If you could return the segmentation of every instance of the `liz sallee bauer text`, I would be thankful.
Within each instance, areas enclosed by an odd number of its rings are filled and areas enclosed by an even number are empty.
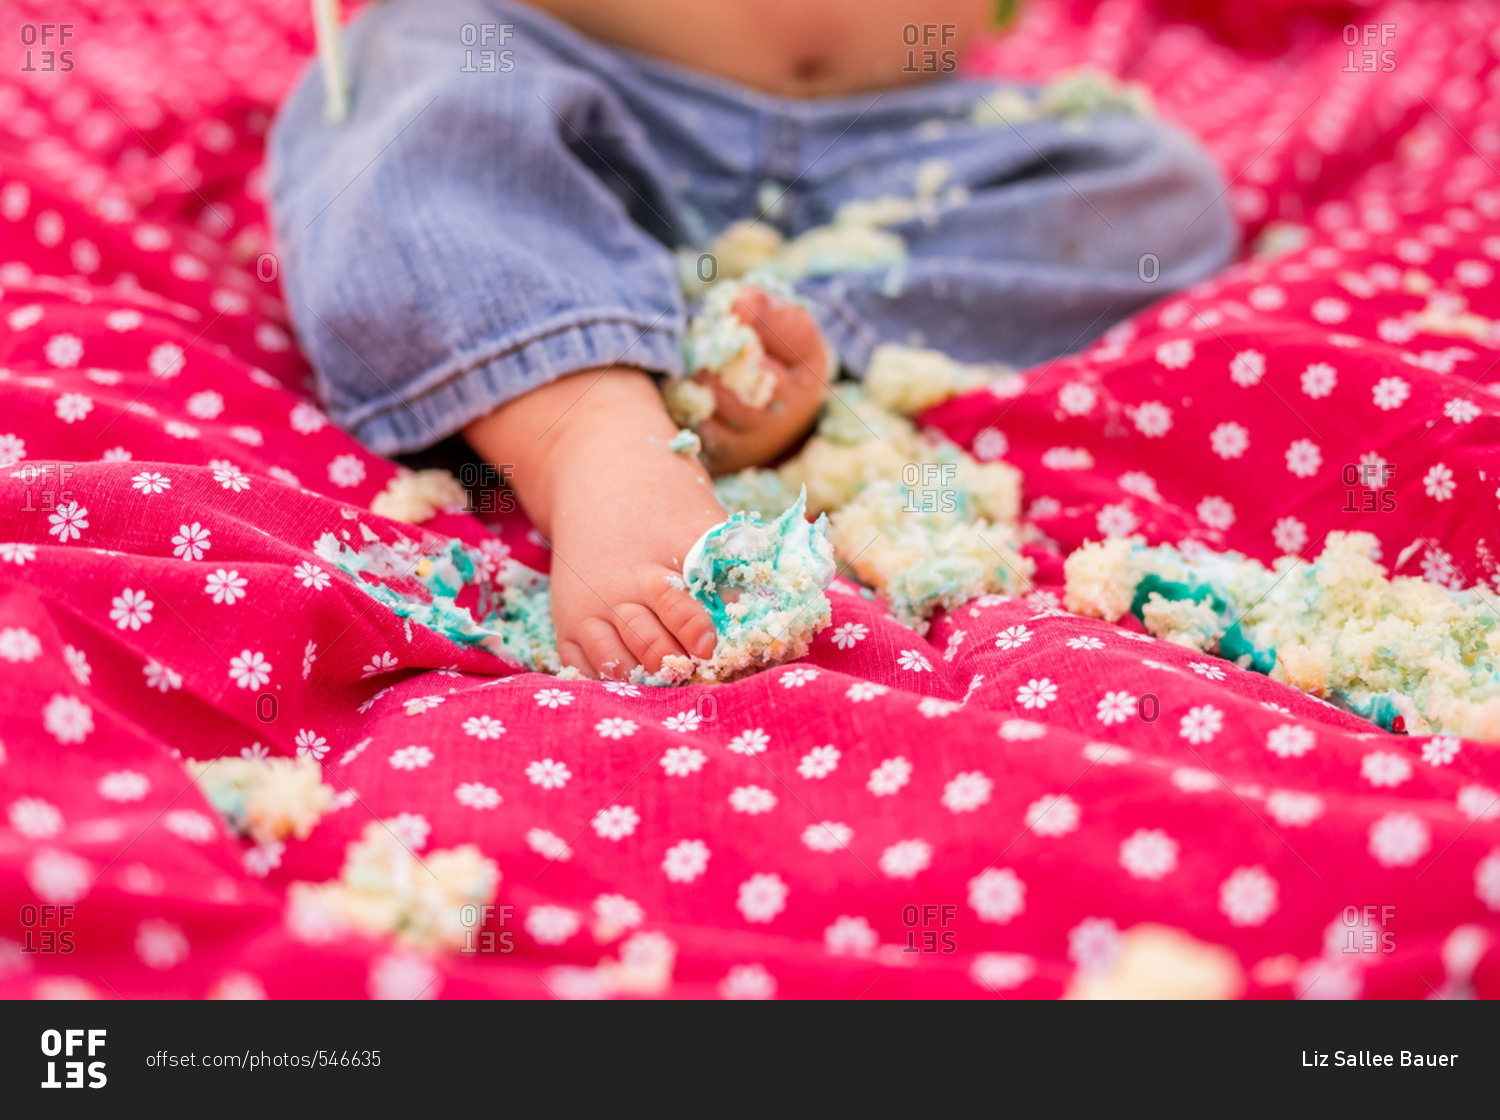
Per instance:
[[[1456,1053],[1429,1054],[1403,1050],[1395,1053],[1381,1053],[1365,1050],[1349,1052],[1340,1050],[1331,1054],[1314,1051],[1302,1051],[1302,1066],[1310,1067],[1455,1067],[1460,1056]]]

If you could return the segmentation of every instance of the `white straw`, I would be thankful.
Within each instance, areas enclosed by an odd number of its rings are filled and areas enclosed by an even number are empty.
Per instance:
[[[325,106],[325,119],[331,123],[342,123],[348,117],[348,85],[343,60],[341,29],[340,0],[311,0],[314,25],[326,97]]]

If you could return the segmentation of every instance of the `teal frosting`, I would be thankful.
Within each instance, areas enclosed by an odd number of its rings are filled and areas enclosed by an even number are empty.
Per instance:
[[[826,539],[826,514],[811,524],[805,518],[806,492],[804,487],[793,505],[770,522],[753,513],[735,513],[705,534],[701,549],[689,560],[684,572],[690,592],[709,612],[722,639],[734,644],[740,636],[764,627],[773,616],[789,609],[796,611],[812,598],[820,598],[835,569],[831,550]],[[756,578],[760,567],[766,567],[777,576],[770,588]],[[732,613],[723,595],[727,590],[738,593]]]
[[[560,667],[550,609],[550,583],[547,577],[510,560],[498,583],[483,576],[483,555],[454,539],[430,548],[419,557],[405,556],[378,541],[361,550],[349,547],[329,533],[320,538],[315,547],[317,554],[351,576],[360,590],[402,618],[408,619],[461,645],[478,646],[532,671],[557,671]],[[479,589],[478,615],[455,600],[467,585]],[[409,591],[391,585],[405,582],[413,585]]]
[[[1209,602],[1224,630],[1218,642],[1219,655],[1261,674],[1269,674],[1277,661],[1275,647],[1257,647],[1245,634],[1227,599],[1208,583],[1167,580],[1154,573],[1148,573],[1140,581],[1130,607],[1130,612],[1144,623],[1144,608],[1153,594],[1169,601]]]
[[[1364,701],[1356,701],[1346,696],[1337,696],[1350,710],[1387,731],[1395,731],[1395,722],[1403,717],[1393,701],[1391,692],[1374,694]]]

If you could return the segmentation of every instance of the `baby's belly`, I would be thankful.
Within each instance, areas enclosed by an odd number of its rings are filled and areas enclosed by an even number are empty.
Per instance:
[[[817,97],[899,86],[952,72],[962,45],[981,27],[990,0],[613,0],[529,0],[535,5],[597,39],[779,95]]]

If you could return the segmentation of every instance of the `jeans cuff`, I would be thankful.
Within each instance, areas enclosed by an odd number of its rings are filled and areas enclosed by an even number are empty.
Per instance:
[[[837,360],[837,367],[830,372],[830,380],[837,374],[839,366],[850,376],[862,377],[874,349],[884,341],[876,330],[860,317],[847,302],[828,290],[825,284],[816,289],[799,288],[799,293],[811,306],[818,325]]]
[[[682,365],[680,337],[675,324],[660,327],[631,320],[600,320],[565,326],[503,350],[474,357],[464,355],[415,379],[402,391],[391,390],[352,409],[330,410],[332,418],[372,451],[386,456],[428,448],[503,404],[564,376],[589,369],[616,366],[642,369],[652,373],[680,374]]]

